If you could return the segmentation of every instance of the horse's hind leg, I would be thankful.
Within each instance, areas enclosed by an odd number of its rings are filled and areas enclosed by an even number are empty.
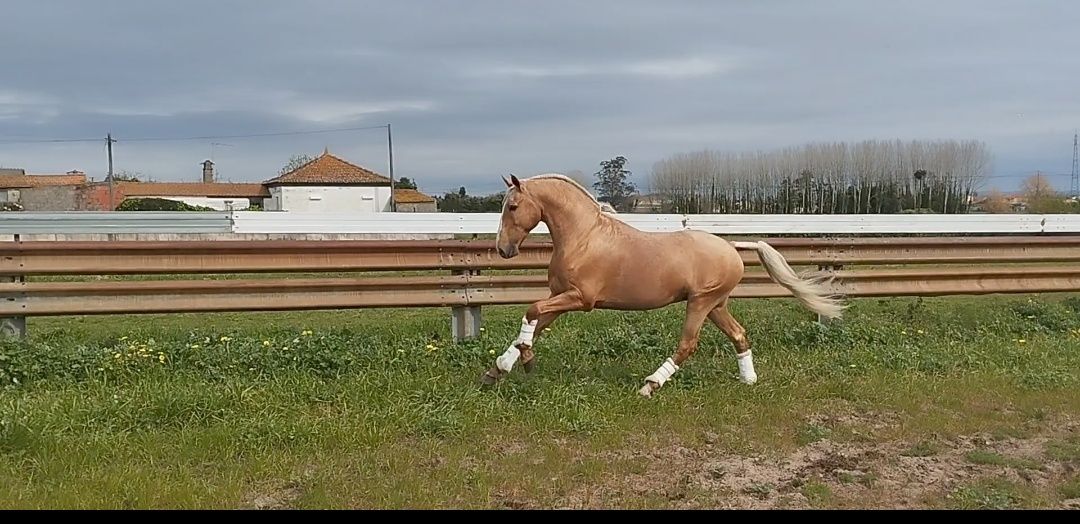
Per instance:
[[[678,348],[674,354],[663,362],[659,368],[651,375],[645,378],[646,382],[639,392],[643,396],[649,397],[653,392],[661,387],[697,349],[701,329],[708,314],[717,305],[717,300],[703,297],[691,299],[687,303],[687,311]]]
[[[709,312],[708,318],[720,329],[724,332],[734,345],[740,373],[740,380],[748,385],[756,382],[757,378],[752,359],[751,345],[746,335],[746,331],[731,315],[726,302]]]

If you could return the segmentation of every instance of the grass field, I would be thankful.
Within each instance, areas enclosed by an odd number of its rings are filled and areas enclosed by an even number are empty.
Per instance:
[[[640,398],[635,391],[676,346],[683,305],[652,312],[597,312],[566,315],[537,341],[537,370],[528,376],[519,369],[495,388],[480,389],[477,377],[515,336],[523,307],[485,308],[482,338],[458,345],[450,341],[447,309],[31,319],[29,340],[0,344],[0,508],[606,508],[849,507],[990,508],[1080,507],[1080,295],[855,300],[844,321],[822,327],[790,300],[743,300],[732,311],[749,331],[760,381],[752,387],[739,383],[732,346],[714,326],[706,325],[700,349],[653,399]]]

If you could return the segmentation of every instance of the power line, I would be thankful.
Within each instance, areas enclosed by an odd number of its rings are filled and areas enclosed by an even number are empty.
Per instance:
[[[129,142],[159,142],[230,139],[306,135],[367,130],[384,129],[389,125],[379,125],[318,130],[292,131],[227,135],[212,135],[177,137],[147,137],[117,138],[113,140],[118,143]],[[102,138],[38,138],[30,139],[0,140],[0,143],[9,144],[38,143],[63,143],[86,142],[100,142]]]
[[[102,138],[71,138],[69,139],[38,139],[0,140],[0,143],[7,144],[19,144],[42,143],[64,143],[87,142],[100,142]]]
[[[181,141],[223,139],[254,138],[263,137],[288,136],[329,133],[366,130],[383,129],[389,127],[385,124],[383,125],[321,130],[296,131],[234,135],[214,135],[183,137],[142,137],[123,139],[118,139],[118,142],[140,142],[163,141]]]

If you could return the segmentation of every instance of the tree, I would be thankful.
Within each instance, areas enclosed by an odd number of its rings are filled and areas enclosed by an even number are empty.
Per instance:
[[[613,159],[601,162],[601,169],[595,174],[598,179],[592,186],[597,190],[600,200],[608,202],[617,210],[621,212],[628,211],[631,206],[631,200],[636,191],[634,185],[627,181],[627,177],[631,172],[623,168],[628,160],[622,156],[618,156]]]
[[[417,189],[417,184],[412,180],[407,177],[400,177],[399,180],[395,182],[395,188],[404,189]]]
[[[293,155],[285,165],[281,169],[279,172],[280,176],[292,171],[313,160],[315,158],[305,154],[300,155]]]
[[[993,214],[1002,214],[1011,212],[1012,209],[1009,203],[1005,197],[1000,191],[993,189],[987,195],[986,199],[982,205],[983,211]]]
[[[1064,213],[1073,213],[1080,212],[1080,205],[1068,202],[1064,194],[1057,191],[1047,177],[1038,172],[1023,181],[1022,189],[1027,200],[1028,210],[1033,213],[1045,213],[1049,214]]]

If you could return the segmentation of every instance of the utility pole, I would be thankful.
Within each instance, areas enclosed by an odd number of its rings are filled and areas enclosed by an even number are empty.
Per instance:
[[[390,207],[392,212],[396,212],[396,201],[394,196],[395,186],[394,176],[393,157],[392,139],[391,128],[391,123],[386,125],[387,130],[389,165],[389,173],[391,193],[390,198]]]
[[[114,179],[113,166],[113,151],[112,144],[116,141],[111,138],[111,133],[109,133],[106,138],[108,155],[108,169],[109,191],[109,207],[108,211],[112,211],[115,210],[114,195],[114,184],[113,177]]]
[[[1078,138],[1080,134],[1074,132],[1074,146],[1071,176],[1071,196],[1076,199],[1080,200],[1080,147],[1078,147]]]

